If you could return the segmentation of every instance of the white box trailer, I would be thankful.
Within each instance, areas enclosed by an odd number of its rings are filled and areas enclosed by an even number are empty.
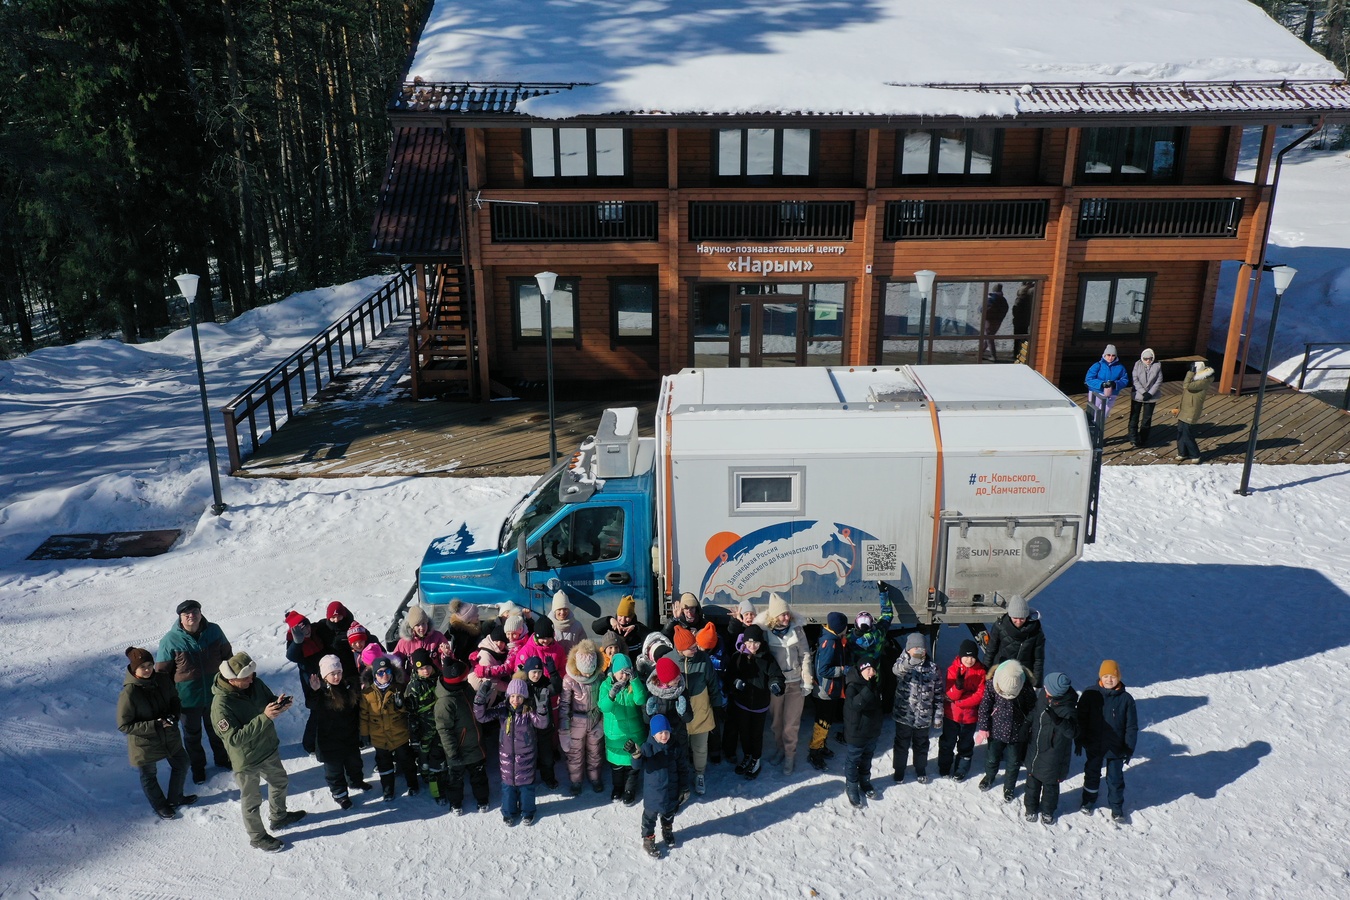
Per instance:
[[[866,368],[688,369],[663,379],[656,417],[656,566],[664,613],[682,592],[693,592],[706,606],[730,609],[746,598],[762,609],[771,591],[787,596],[795,609],[818,622],[829,612],[875,608],[878,581],[886,583],[898,625],[990,622],[1014,592],[1030,598],[1082,556],[1093,464],[1093,445],[1084,411],[1038,373],[1023,365]]]

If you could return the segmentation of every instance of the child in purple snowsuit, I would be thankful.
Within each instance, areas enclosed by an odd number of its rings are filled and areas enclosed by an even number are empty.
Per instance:
[[[528,705],[529,690],[525,676],[521,673],[518,677],[513,677],[506,690],[506,699],[487,706],[493,685],[485,683],[477,690],[474,702],[474,712],[476,720],[486,723],[492,721],[500,723],[498,750],[502,797],[502,820],[509,826],[518,825],[522,812],[526,826],[534,824],[536,814],[535,789],[537,743],[536,729],[547,728],[549,720],[546,702],[534,708]]]

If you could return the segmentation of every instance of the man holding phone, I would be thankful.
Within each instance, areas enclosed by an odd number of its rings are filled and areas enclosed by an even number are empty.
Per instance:
[[[270,852],[282,850],[284,844],[265,829],[260,813],[262,798],[259,779],[266,781],[269,789],[270,823],[274,831],[297,822],[306,815],[304,811],[286,811],[288,778],[279,754],[279,741],[274,722],[293,702],[289,695],[276,696],[256,674],[257,666],[247,653],[240,652],[221,663],[212,687],[211,719],[215,730],[225,745],[241,794],[242,815],[251,846]]]

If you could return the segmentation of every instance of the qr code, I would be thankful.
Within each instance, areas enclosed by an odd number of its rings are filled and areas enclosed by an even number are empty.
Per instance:
[[[902,574],[898,553],[898,543],[865,540],[861,542],[863,566],[862,580],[868,581],[900,578]]]

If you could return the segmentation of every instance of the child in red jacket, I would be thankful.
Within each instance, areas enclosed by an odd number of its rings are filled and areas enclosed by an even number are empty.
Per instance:
[[[968,775],[971,765],[978,712],[984,693],[987,670],[978,660],[976,643],[972,640],[964,640],[960,646],[957,656],[947,670],[943,728],[939,739],[938,768],[939,776],[961,781]],[[956,763],[953,769],[953,755]]]

